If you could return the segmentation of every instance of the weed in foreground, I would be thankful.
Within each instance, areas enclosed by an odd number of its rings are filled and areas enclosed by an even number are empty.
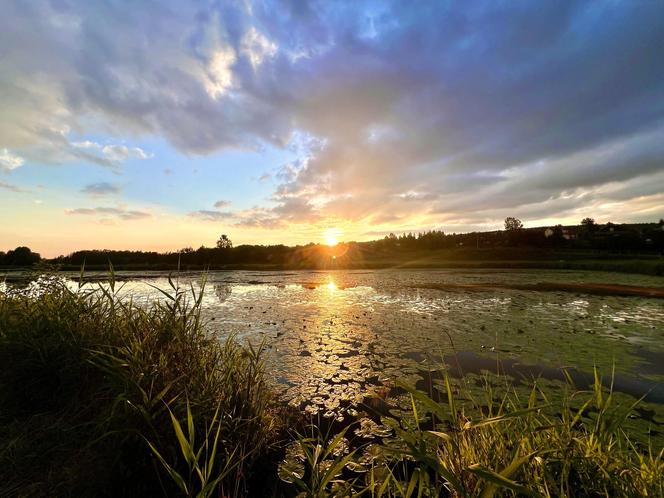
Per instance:
[[[33,292],[7,293],[0,295],[0,422],[0,471],[1,477],[0,494],[27,496],[99,496],[178,495],[197,496],[242,495],[255,477],[251,464],[265,453],[272,441],[275,423],[262,360],[262,349],[239,345],[232,337],[224,342],[205,333],[200,314],[202,292],[181,289],[174,282],[162,301],[144,307],[120,297],[112,272],[108,284],[71,290],[64,282],[54,277]]]
[[[664,496],[664,450],[645,449],[632,443],[621,427],[636,405],[622,407],[615,404],[612,389],[604,387],[596,371],[592,391],[576,391],[571,389],[554,402],[535,385],[526,400],[515,390],[508,389],[500,396],[487,381],[481,397],[474,398],[469,388],[456,394],[446,374],[440,401],[408,385],[399,385],[411,396],[412,414],[401,417],[385,416],[381,418],[382,427],[393,433],[378,443],[358,446],[343,462],[334,458],[328,467],[335,470],[335,477],[323,482],[312,472],[304,472],[304,465],[292,467],[293,458],[285,460],[281,467],[282,479],[294,483],[303,496],[348,496],[395,497],[428,496],[478,497],[509,496],[580,497],[611,497]],[[327,446],[323,439],[299,437],[297,445],[301,462],[309,462],[312,455],[328,455],[337,443],[334,439]]]

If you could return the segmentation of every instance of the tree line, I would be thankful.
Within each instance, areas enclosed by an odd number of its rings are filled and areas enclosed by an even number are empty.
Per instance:
[[[24,246],[20,246],[7,252],[0,251],[0,266],[10,266],[25,267],[33,265],[41,260],[40,254],[31,251],[30,248]]]
[[[531,256],[539,251],[566,250],[648,254],[664,254],[664,219],[656,223],[632,224],[597,223],[591,218],[585,218],[579,225],[525,228],[519,218],[509,217],[505,219],[504,230],[448,234],[441,230],[431,230],[417,233],[389,234],[381,239],[365,242],[341,243],[337,249],[313,243],[299,246],[271,245],[235,245],[227,234],[221,235],[215,247],[185,248],[178,251],[167,252],[116,250],[81,250],[46,261],[64,267],[79,267],[84,264],[90,267],[107,266],[110,260],[116,267],[156,268],[195,267],[238,265],[306,266],[339,257],[370,263],[381,258],[385,259],[410,253],[443,250],[455,250],[458,255],[469,254],[490,258],[493,251],[509,252],[509,248],[532,249]],[[0,267],[26,267],[41,261],[40,255],[23,246],[4,253],[0,251]]]

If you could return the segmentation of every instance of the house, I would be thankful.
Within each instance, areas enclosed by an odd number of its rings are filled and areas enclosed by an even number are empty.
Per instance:
[[[551,227],[544,229],[544,235],[547,239],[555,235],[557,231],[564,239],[569,240],[574,240],[578,238],[577,231],[573,228],[569,228],[558,226],[551,228]]]
[[[564,228],[562,230],[562,236],[567,240],[573,240],[577,239],[578,236],[576,232],[570,229]]]

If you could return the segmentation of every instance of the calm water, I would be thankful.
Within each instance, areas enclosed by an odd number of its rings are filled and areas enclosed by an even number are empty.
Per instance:
[[[484,291],[430,289],[426,286],[445,284],[498,283],[505,285],[542,282],[607,283],[663,287],[663,278],[593,272],[535,271],[382,270],[378,271],[215,272],[208,275],[203,308],[211,330],[221,338],[233,333],[243,341],[265,341],[269,354],[270,371],[285,401],[309,414],[338,419],[356,415],[358,408],[375,394],[395,396],[394,407],[400,404],[398,392],[386,388],[397,378],[420,383],[445,362],[454,376],[467,379],[482,373],[501,371],[518,383],[536,377],[553,384],[563,379],[561,367],[567,367],[580,387],[588,382],[595,364],[609,377],[612,366],[616,368],[615,389],[636,397],[649,392],[643,411],[655,426],[664,426],[664,300],[634,297],[600,296],[580,293],[525,291],[506,288]],[[169,288],[165,273],[128,277],[119,293],[147,300],[158,299],[161,294],[151,286]],[[198,287],[199,275],[180,275],[179,283]]]

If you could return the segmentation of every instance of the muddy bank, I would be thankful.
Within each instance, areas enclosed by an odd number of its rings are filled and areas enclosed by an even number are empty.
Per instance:
[[[498,289],[555,292],[567,292],[611,296],[642,297],[664,299],[664,287],[648,287],[613,284],[585,283],[580,284],[572,283],[539,282],[532,284],[498,283],[485,282],[487,283],[471,283],[467,284],[449,283],[414,285],[414,288],[436,289],[446,291],[490,291]]]

